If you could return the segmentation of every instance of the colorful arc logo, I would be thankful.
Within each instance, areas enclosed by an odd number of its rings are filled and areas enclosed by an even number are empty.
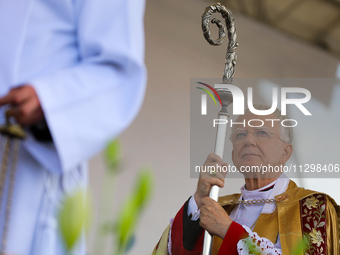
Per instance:
[[[207,99],[206,94],[202,94],[201,101],[201,113],[202,115],[206,115],[207,113]],[[201,82],[197,82],[197,83],[205,86],[211,90],[216,96],[218,98],[221,105],[222,107],[222,103],[220,97],[215,89],[211,86],[207,84]],[[199,87],[197,87],[197,88],[202,90],[206,92],[206,93],[210,95],[210,96],[213,100],[216,106],[216,102],[215,98],[209,90]]]

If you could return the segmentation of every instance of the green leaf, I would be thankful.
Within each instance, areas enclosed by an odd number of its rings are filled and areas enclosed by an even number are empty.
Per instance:
[[[88,195],[82,190],[78,190],[71,195],[66,197],[62,207],[59,213],[59,218],[58,218],[60,230],[67,250],[70,251],[74,246],[84,230],[88,227],[89,223],[90,215],[90,204]]]
[[[125,250],[125,248],[131,236],[135,229],[138,216],[138,212],[137,207],[134,201],[135,201],[132,197],[128,197],[125,201],[120,213],[117,219],[116,231],[116,236],[119,249],[120,250]]]
[[[153,188],[153,176],[152,172],[148,169],[144,168],[146,169],[141,170],[139,173],[136,183],[133,196],[134,196],[135,202],[138,209],[141,210],[145,205],[148,201],[150,199]]]
[[[251,238],[247,238],[245,241],[245,243],[249,251],[249,254],[258,254],[257,250],[257,246],[256,245]]]
[[[144,169],[139,172],[136,182],[135,186],[134,191],[125,201],[120,212],[116,222],[116,235],[118,247],[120,251],[125,251],[132,239],[131,239],[136,227],[139,218],[142,210],[150,198],[152,192],[153,186],[153,176],[151,171],[147,169]]]
[[[132,235],[129,239],[127,245],[125,249],[125,253],[128,253],[129,251],[133,246],[135,242],[135,235]]]
[[[305,247],[305,243],[304,240],[300,240],[300,241],[295,248],[292,254],[293,255],[299,255],[304,254]]]
[[[121,146],[119,140],[115,140],[111,142],[110,142],[106,148],[105,151],[105,160],[109,171],[113,173],[116,173],[121,160]]]
[[[305,253],[309,248],[310,242],[310,238],[308,234],[306,233],[304,233],[303,237],[298,243],[294,249],[292,254],[290,255],[298,255],[305,254]]]

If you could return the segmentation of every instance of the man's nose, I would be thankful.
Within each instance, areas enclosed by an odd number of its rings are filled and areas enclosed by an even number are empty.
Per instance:
[[[254,136],[252,132],[248,132],[246,138],[245,136],[244,143],[247,145],[251,145],[255,146],[256,145],[256,141]]]

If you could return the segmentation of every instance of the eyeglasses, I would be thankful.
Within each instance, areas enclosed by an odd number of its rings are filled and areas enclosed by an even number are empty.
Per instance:
[[[269,140],[274,138],[278,138],[284,143],[285,143],[280,137],[275,134],[271,132],[267,129],[258,129],[253,132],[249,132],[246,130],[241,129],[237,129],[234,133],[231,134],[230,139],[232,143],[241,143],[245,140],[248,135],[248,133],[251,133],[253,135],[254,139],[258,141],[262,141]]]

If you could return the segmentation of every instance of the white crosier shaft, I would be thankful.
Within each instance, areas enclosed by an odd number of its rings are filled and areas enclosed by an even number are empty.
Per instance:
[[[217,131],[215,147],[215,154],[217,155],[223,160],[224,147],[227,130],[227,125],[225,124],[221,124],[223,125],[217,125]],[[211,254],[212,244],[212,237],[207,230],[206,232],[205,230],[204,240],[203,251],[203,255],[209,255]],[[215,201],[219,201],[218,200],[219,187],[215,185],[211,188],[210,192],[209,197],[215,200]],[[228,116],[226,115],[219,114],[219,119],[227,121],[222,123],[228,123]]]

